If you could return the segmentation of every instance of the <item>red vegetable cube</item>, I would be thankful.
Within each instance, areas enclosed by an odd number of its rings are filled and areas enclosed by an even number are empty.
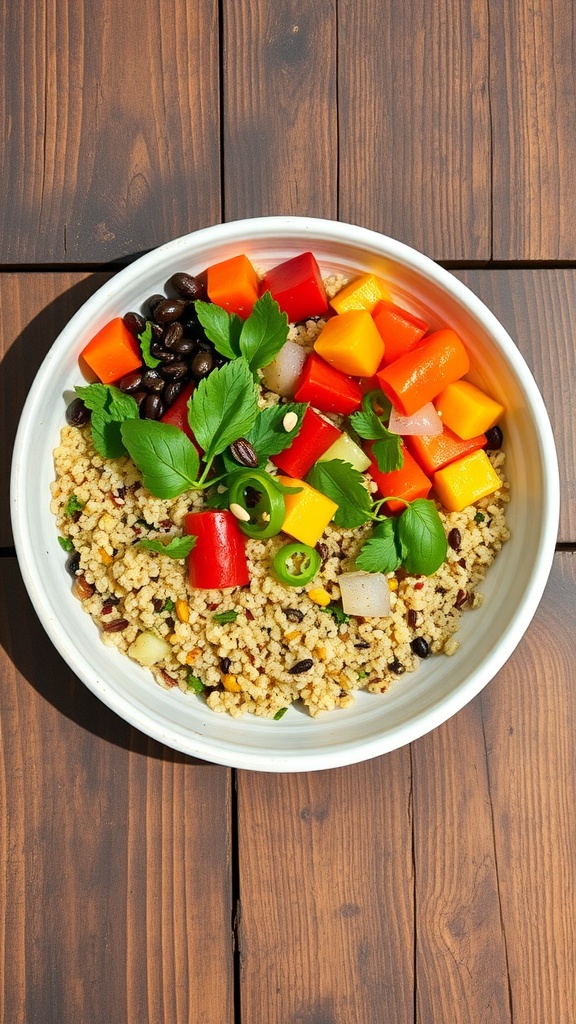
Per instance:
[[[260,294],[269,291],[278,304],[281,310],[287,314],[290,322],[298,322],[311,317],[322,316],[328,312],[328,300],[322,280],[321,273],[314,255],[309,251],[280,264],[267,272],[261,284]]]

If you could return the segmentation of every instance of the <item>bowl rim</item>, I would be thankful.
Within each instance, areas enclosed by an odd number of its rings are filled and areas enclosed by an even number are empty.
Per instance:
[[[34,609],[52,642],[66,662],[94,694],[132,726],[169,747],[210,762],[231,767],[270,772],[299,772],[338,767],[363,761],[399,748],[438,727],[473,699],[505,664],[524,634],[538,607],[552,567],[559,522],[560,490],[558,462],[553,434],[546,407],[530,370],[509,334],[485,304],[465,285],[429,257],[405,243],[366,227],[314,217],[274,216],[241,219],[205,227],[173,239],[135,259],[84,302],[56,338],[42,362],[24,404],[14,444],[10,485],[10,500],[13,536],[20,570]],[[270,241],[275,234],[305,240],[307,234],[319,235],[325,243],[335,242],[370,250],[407,267],[448,292],[474,316],[497,341],[526,391],[537,421],[546,499],[539,548],[532,575],[505,636],[499,639],[496,647],[455,691],[394,730],[362,741],[361,745],[334,744],[328,749],[296,751],[291,756],[273,751],[232,748],[190,729],[182,736],[162,726],[100,678],[81,651],[69,645],[35,577],[28,519],[22,513],[26,458],[33,418],[32,411],[40,400],[44,375],[75,333],[77,325],[101,305],[103,286],[109,302],[138,269],[143,273],[182,248],[194,244]]]

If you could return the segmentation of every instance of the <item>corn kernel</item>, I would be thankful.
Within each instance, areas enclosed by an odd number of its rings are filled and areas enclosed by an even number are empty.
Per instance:
[[[229,692],[241,692],[242,688],[238,682],[237,678],[234,676],[229,674],[225,674],[222,678],[222,682],[225,689]]]
[[[112,556],[107,552],[105,548],[101,547],[99,550],[99,553],[102,563],[107,566],[111,564],[114,560]]]
[[[191,651],[187,653],[186,658],[186,664],[193,664],[197,660],[201,653],[201,648],[197,647],[191,650]]]
[[[176,614],[179,620],[184,623],[188,623],[190,616],[190,611],[188,603],[184,600],[180,599],[176,601],[175,606]]]
[[[322,607],[327,607],[331,602],[331,598],[327,591],[322,588],[314,588],[308,592],[308,596],[312,602]]]
[[[398,585],[399,587],[398,580],[394,577],[392,577],[388,579],[388,586],[390,591],[394,592],[398,590]]]
[[[167,640],[170,644],[174,645],[178,642],[178,638],[176,634],[177,633],[172,633],[167,636]]]

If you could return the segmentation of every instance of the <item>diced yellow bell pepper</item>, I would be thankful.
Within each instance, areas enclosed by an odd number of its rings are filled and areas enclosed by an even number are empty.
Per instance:
[[[436,398],[434,404],[445,425],[462,439],[467,440],[485,432],[497,423],[505,411],[503,406],[491,398],[470,382],[460,380],[448,385]]]
[[[279,476],[279,481],[288,487],[297,487],[302,489],[297,494],[284,494],[286,512],[282,530],[296,539],[312,547],[317,543],[324,530],[338,509],[338,505],[305,482],[300,480]]]
[[[353,309],[364,309],[371,313],[378,303],[383,299],[390,300],[390,293],[385,283],[373,274],[365,274],[343,288],[330,301],[331,306],[338,314]]]
[[[484,450],[478,450],[437,471],[433,476],[433,489],[445,509],[450,512],[458,512],[499,489],[502,485]]]
[[[384,342],[369,312],[362,309],[353,309],[330,318],[314,343],[315,351],[332,366],[348,375],[367,377],[373,376],[380,366],[384,353]]]

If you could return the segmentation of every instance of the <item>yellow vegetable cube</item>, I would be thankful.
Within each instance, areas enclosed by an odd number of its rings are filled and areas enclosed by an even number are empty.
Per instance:
[[[332,317],[325,325],[314,344],[315,351],[332,366],[348,375],[370,377],[374,375],[380,366],[384,353],[384,342],[369,312],[361,309],[354,309]]]
[[[331,305],[338,314],[353,309],[364,309],[371,313],[381,299],[391,300],[389,290],[381,280],[373,274],[365,274],[343,288],[331,300]]]
[[[326,527],[338,509],[338,505],[330,499],[303,481],[286,477],[278,476],[279,481],[288,487],[297,487],[302,489],[297,494],[284,494],[286,513],[282,530],[299,541],[313,547],[318,541]]]
[[[463,380],[459,380],[448,385],[440,394],[435,401],[435,406],[445,425],[462,439],[467,440],[485,432],[497,423],[505,411],[503,406],[488,396],[473,384]]]
[[[484,450],[478,450],[437,471],[433,476],[433,488],[437,497],[448,512],[458,512],[499,489],[502,485]]]

